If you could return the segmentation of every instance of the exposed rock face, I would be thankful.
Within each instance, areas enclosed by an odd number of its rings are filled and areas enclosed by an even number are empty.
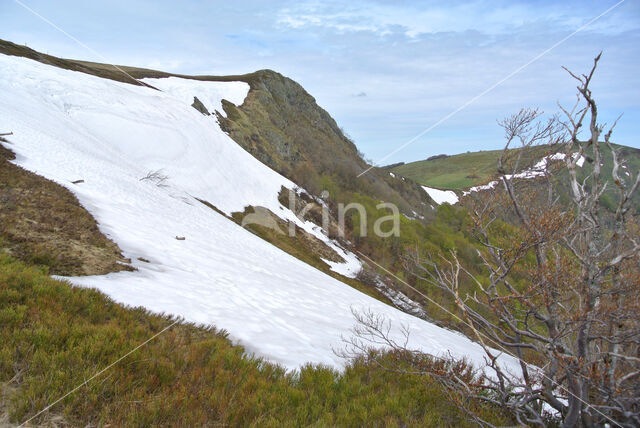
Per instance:
[[[197,110],[204,115],[208,116],[211,114],[204,105],[198,98],[194,96],[194,100],[191,106]]]
[[[423,191],[414,183],[391,178],[386,171],[375,168],[360,177],[356,177],[370,166],[359,155],[356,145],[345,136],[333,118],[317,104],[315,99],[298,83],[271,70],[263,70],[235,78],[249,83],[251,89],[243,104],[239,107],[223,100],[223,107],[228,117],[218,116],[221,126],[236,142],[263,162],[300,185],[317,194],[322,190],[317,185],[319,175],[329,175],[344,189],[356,191],[379,200],[396,203],[405,214],[414,211],[429,216],[427,212],[421,212],[427,199]]]
[[[344,158],[357,162],[357,150],[354,144],[343,136],[338,126],[326,111],[317,106],[314,98],[310,95],[296,82],[270,70],[264,70],[246,76],[251,89],[243,105],[238,108],[230,103],[223,103],[223,107],[227,113],[227,118],[219,118],[223,128],[242,146],[271,167],[281,172],[288,172],[294,168],[297,163],[304,162],[318,163],[323,166],[330,160],[326,157],[331,154],[331,161]],[[364,162],[360,161],[360,166],[364,169]]]

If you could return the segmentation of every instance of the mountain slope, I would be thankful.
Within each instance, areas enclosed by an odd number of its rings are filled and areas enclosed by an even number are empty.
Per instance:
[[[265,207],[304,228],[312,228],[281,205],[277,197],[282,187],[295,188],[295,184],[268,168],[234,143],[220,128],[214,116],[205,116],[191,106],[192,100],[141,85],[131,85],[41,64],[27,59],[1,55],[0,60],[0,129],[14,131],[11,141],[17,164],[68,187],[97,219],[102,231],[115,241],[139,271],[69,279],[75,284],[98,288],[118,301],[184,317],[188,321],[216,325],[229,331],[233,340],[250,350],[293,369],[308,361],[339,367],[345,363],[332,352],[353,325],[352,309],[371,310],[393,320],[396,327],[407,323],[412,332],[410,345],[435,354],[445,352],[482,364],[483,350],[464,337],[403,313],[365,295],[277,249],[200,202],[204,200],[226,213],[241,211],[248,205]],[[192,93],[211,111],[225,98],[240,104],[249,86],[241,82],[206,82],[203,86],[186,79],[180,90]],[[143,179],[160,170],[164,180]],[[80,179],[85,182],[75,187],[70,182]],[[505,364],[515,364],[512,359],[505,358]]]
[[[441,189],[463,190],[472,187],[483,186],[495,179],[497,175],[497,161],[503,150],[495,150],[466,153],[428,160],[424,160],[395,166],[390,169],[393,173],[414,180],[423,185]],[[546,156],[565,151],[565,145],[559,144],[552,147],[546,145],[534,146],[523,152],[520,171],[525,171],[541,161]],[[623,160],[622,173],[628,175],[640,173],[640,149],[613,144]],[[602,150],[603,161],[602,170],[603,177],[610,177],[613,164],[611,153],[607,150]],[[615,185],[610,185],[604,195],[604,204],[609,208],[607,200],[615,189]],[[559,181],[566,181],[566,170],[562,169],[556,173],[555,179]],[[635,195],[634,202],[636,210],[640,212],[640,195]],[[508,158],[515,158],[521,149],[510,149]],[[586,154],[586,161],[591,162],[592,155],[588,150]],[[578,169],[578,177],[583,180],[585,173]]]
[[[496,173],[497,161],[503,150],[470,152],[443,157],[436,157],[425,160],[407,163],[391,168],[392,172],[415,181],[422,185],[443,189],[462,189],[485,184],[492,180]],[[542,158],[546,152],[546,147],[541,146],[527,155],[536,160]]]
[[[152,85],[144,78],[157,78],[180,77],[191,80],[223,82],[246,82],[249,86],[249,92],[244,102],[237,106],[229,102],[223,102],[221,108],[209,111],[211,114],[222,113],[219,117],[221,126],[235,141],[261,161],[286,177],[316,194],[322,190],[318,178],[323,175],[333,177],[343,189],[354,190],[375,199],[394,203],[409,216],[415,211],[423,216],[432,217],[432,212],[427,208],[431,202],[415,183],[390,179],[385,171],[374,168],[359,178],[355,177],[369,167],[361,157],[352,141],[346,137],[328,113],[316,104],[315,99],[296,82],[268,69],[242,75],[220,76],[188,76],[141,68],[119,65],[116,69],[113,65],[55,57],[0,39],[0,53],[28,58],[58,67],[134,85]]]
[[[410,223],[417,223],[434,217],[428,197],[415,183],[392,179],[386,174],[380,175],[390,186],[380,179],[376,169],[372,170],[359,180],[356,176],[364,167],[352,143],[340,133],[332,132],[337,142],[329,140],[325,142],[330,167],[334,164],[349,164],[350,168],[341,168],[342,176],[327,172],[326,164],[312,156],[306,160],[302,169],[296,168],[297,174],[284,174],[298,184],[313,185],[314,198],[297,196],[295,201],[286,193],[280,195],[281,202],[286,205],[293,203],[299,210],[309,205],[314,206],[310,212],[316,224],[320,224],[323,206],[328,208],[332,219],[328,232],[335,237],[338,229],[338,203],[348,204],[356,200],[367,205],[367,221],[371,228],[375,220],[387,213],[375,209],[381,197],[387,201],[394,201],[403,208],[406,215],[414,219]],[[153,70],[60,58],[47,55],[24,46],[0,40],[0,53],[13,56],[23,57],[60,68],[84,73],[133,85],[150,85],[142,82],[147,77],[165,85],[175,76],[193,81],[224,82],[246,82],[251,89],[242,106],[250,104],[248,100],[256,93],[265,94],[262,98],[271,99],[277,93],[286,93],[286,99],[295,99],[299,93],[306,94],[303,101],[294,105],[284,105],[274,111],[267,103],[257,103],[243,115],[253,129],[260,133],[261,128],[254,125],[264,115],[262,109],[268,112],[274,122],[284,121],[295,125],[294,117],[299,103],[301,109],[314,115],[314,123],[319,117],[330,129],[337,130],[334,120],[296,83],[268,70],[237,76],[180,76]],[[394,295],[399,295],[393,289],[399,286],[391,279],[364,283],[353,277],[360,265],[353,262],[354,256],[345,255],[342,249],[329,241],[312,223],[306,221],[304,229],[296,225],[297,232],[294,237],[283,236],[273,229],[254,224],[247,224],[246,219],[259,217],[260,222],[288,229],[290,220],[262,207],[246,207],[244,211],[233,213],[232,217],[236,222],[279,248],[370,295],[385,302],[395,301]],[[391,239],[380,240],[375,237],[359,237],[356,224],[363,220],[351,212],[346,217],[346,224],[342,227],[347,236],[341,240],[341,245],[354,248],[392,268],[384,259],[389,259],[389,247],[397,246]],[[216,115],[219,121],[226,121],[226,116],[218,100],[214,104],[218,109],[208,111],[197,97],[190,104],[202,113]],[[262,76],[276,76],[295,92],[289,93],[276,85],[273,90],[263,84]],[[414,206],[392,189],[411,190]],[[383,194],[365,185],[370,182],[382,184]],[[299,125],[290,128],[306,132],[304,119]],[[393,263],[400,266],[401,254],[397,254]],[[349,260],[354,268],[345,269],[343,262]],[[349,146],[344,153],[339,150],[345,143]],[[423,225],[411,224],[412,229],[420,229]],[[200,201],[217,210],[208,200]],[[318,197],[326,194],[324,202],[320,203]],[[269,158],[261,157],[262,163],[269,163]],[[223,100],[227,109],[234,105]],[[262,121],[261,125],[270,130],[268,123]],[[270,145],[268,137],[263,145]],[[236,139],[241,146],[243,139]],[[318,175],[316,168],[324,172]],[[400,307],[408,308],[403,302]],[[359,163],[354,166],[354,159]],[[255,90],[262,87],[264,91]]]
[[[322,177],[331,177],[341,189],[356,192],[376,199],[396,204],[405,213],[411,216],[415,212],[423,216],[432,216],[431,210],[427,209],[429,200],[415,183],[392,179],[385,171],[374,168],[358,178],[358,175],[369,168],[368,164],[363,160],[354,143],[346,136],[327,112],[316,104],[315,99],[296,82],[271,70],[262,70],[241,79],[248,82],[251,88],[243,104],[236,106],[231,103],[222,103],[227,116],[219,118],[222,128],[239,144],[261,161],[315,194],[325,190],[322,186]]]
[[[213,115],[236,142],[259,159],[311,193],[315,197],[307,198],[298,196],[293,199],[286,192],[280,195],[280,201],[286,205],[294,204],[299,210],[307,206],[313,206],[308,216],[317,224],[321,224],[323,206],[328,209],[331,220],[329,234],[340,241],[340,246],[370,257],[398,275],[402,270],[403,250],[395,237],[382,239],[371,234],[360,236],[359,223],[366,222],[371,231],[376,221],[389,213],[376,207],[381,202],[393,202],[405,216],[403,231],[411,229],[409,244],[414,249],[416,235],[421,235],[428,222],[435,220],[434,202],[415,182],[392,177],[384,171],[373,168],[360,178],[356,176],[368,167],[359,155],[352,142],[344,136],[333,120],[299,84],[270,70],[234,76],[187,76],[165,73],[161,71],[59,58],[44,54],[23,46],[0,40],[0,53],[33,59],[42,63],[133,85],[149,85],[144,79],[155,79],[156,84],[178,77],[195,82],[245,82],[250,90],[241,106],[222,100],[209,111],[198,100],[191,97],[189,103],[201,113]],[[281,249],[368,294],[383,301],[401,303],[393,297],[399,291],[416,299],[416,294],[391,278],[373,282],[356,278],[356,269],[340,268],[336,263],[353,260],[354,256],[345,257],[342,250],[331,243],[309,221],[306,228],[297,227],[298,232],[293,238],[284,236],[273,229],[247,223],[247,218],[255,219],[256,215],[264,222],[289,229],[288,220],[267,209],[248,207],[243,211],[232,214],[234,221]],[[344,224],[340,227],[339,204],[346,206],[356,201],[366,207],[366,219],[353,210],[346,215]],[[286,146],[300,155],[292,158],[282,156],[278,148],[283,141]],[[412,304],[411,312],[416,314],[416,305]],[[273,125],[286,123],[282,128]],[[398,307],[408,308],[404,303]]]
[[[10,162],[16,156],[8,149],[3,147],[2,143],[8,145],[8,141],[0,136],[0,253],[5,252],[26,262],[47,266],[51,274],[94,275],[131,269],[116,245],[101,234],[94,219],[79,203],[73,194],[65,188],[17,166]]]

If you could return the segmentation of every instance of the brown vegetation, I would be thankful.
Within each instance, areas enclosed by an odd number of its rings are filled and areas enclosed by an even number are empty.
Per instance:
[[[132,269],[121,254],[121,249],[101,233],[94,219],[79,203],[73,194],[62,186],[25,170],[9,161],[15,157],[11,151],[0,142],[0,252],[4,251],[22,260],[35,264],[46,265],[52,274],[67,275],[93,275]]]
[[[473,200],[471,211],[476,236],[484,249],[480,254],[486,275],[475,275],[454,251],[436,258],[417,254],[413,262],[413,273],[444,292],[457,307],[457,315],[468,327],[472,336],[485,350],[491,377],[480,379],[459,377],[444,383],[464,411],[469,396],[484,400],[509,410],[522,425],[546,426],[555,422],[565,427],[636,426],[640,424],[640,306],[637,297],[640,292],[640,230],[631,205],[633,195],[640,188],[640,170],[621,177],[621,154],[610,141],[615,124],[607,129],[597,122],[597,106],[589,87],[598,62],[598,55],[589,74],[579,76],[571,73],[578,81],[578,101],[572,109],[562,109],[566,117],[541,121],[538,110],[524,109],[503,121],[507,143],[498,164],[501,186],[496,192],[487,192]],[[508,151],[509,145],[521,143],[524,151],[542,143],[557,147],[567,156],[556,164],[551,163],[542,178],[544,185],[532,185],[530,180],[513,180],[513,173],[520,168],[521,155]],[[503,351],[521,360],[521,373],[508,373],[499,364],[499,356]],[[614,186],[615,203],[605,205],[602,197],[607,186]],[[605,151],[613,158],[613,167],[606,175],[601,168]],[[577,165],[587,153],[592,153],[594,162],[586,162],[579,177]],[[463,277],[476,283],[472,292],[459,288]],[[375,330],[376,323],[363,318],[364,327]],[[587,127],[587,139],[581,139],[579,131]],[[558,167],[569,173],[558,175]],[[568,188],[568,199],[561,198]]]

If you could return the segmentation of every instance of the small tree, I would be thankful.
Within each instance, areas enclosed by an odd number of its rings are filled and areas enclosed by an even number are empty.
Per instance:
[[[436,258],[415,255],[409,266],[412,272],[424,281],[445,291],[456,303],[458,314],[484,349],[487,357],[486,377],[479,382],[446,381],[445,385],[464,407],[465,397],[489,401],[511,412],[520,424],[546,426],[552,418],[559,418],[563,426],[640,426],[640,229],[632,214],[631,201],[640,184],[640,171],[623,175],[623,161],[611,138],[615,123],[607,129],[597,121],[598,108],[589,87],[599,60],[598,55],[589,74],[579,76],[567,70],[578,82],[578,100],[571,110],[560,107],[564,116],[542,121],[538,110],[524,109],[500,123],[505,130],[506,146],[498,162],[499,185],[495,191],[480,193],[467,199],[474,224],[474,231],[484,250],[479,252],[486,275],[474,274],[459,262],[455,252]],[[507,373],[498,363],[501,351],[521,359],[520,374]],[[359,319],[365,330],[379,339],[386,333],[367,317]],[[463,293],[459,285],[463,279],[474,283],[473,292]],[[546,149],[542,163],[532,155]],[[386,346],[404,351],[400,345],[387,341]],[[516,144],[523,146],[518,150],[507,150]],[[605,160],[613,166],[605,170]],[[603,201],[609,199],[608,210]]]

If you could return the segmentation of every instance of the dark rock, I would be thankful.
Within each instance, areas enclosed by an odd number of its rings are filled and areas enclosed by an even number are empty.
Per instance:
[[[204,115],[208,116],[211,115],[211,114],[204,105],[198,98],[194,96],[194,100],[192,105],[190,105]]]

